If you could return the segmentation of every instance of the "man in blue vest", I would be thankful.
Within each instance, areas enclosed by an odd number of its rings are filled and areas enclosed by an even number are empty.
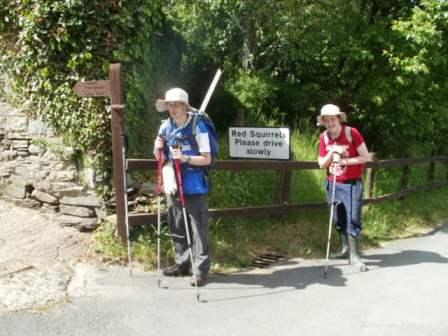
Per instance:
[[[212,161],[208,129],[201,120],[194,124],[187,92],[179,88],[172,88],[165,93],[165,99],[157,99],[155,108],[160,112],[169,111],[169,119],[162,123],[154,144],[154,154],[157,160],[161,159],[164,163],[163,174],[164,190],[167,196],[168,214],[168,220],[176,253],[174,265],[163,270],[164,276],[186,276],[190,274],[190,266],[196,276],[196,282],[198,286],[203,286],[206,282],[211,263],[209,254],[208,233],[209,217],[207,197],[209,189],[207,177],[204,167],[210,165]],[[187,217],[192,239],[193,265],[190,265],[189,252],[182,207],[179,196],[178,188],[173,171],[173,160],[179,160],[180,164],[183,190]],[[191,281],[191,285],[195,286],[194,277]],[[160,149],[162,149],[162,156],[160,159]]]

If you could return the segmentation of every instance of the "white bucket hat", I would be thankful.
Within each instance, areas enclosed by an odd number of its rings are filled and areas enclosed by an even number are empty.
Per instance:
[[[181,102],[185,104],[190,109],[188,93],[182,89],[178,88],[173,88],[165,92],[165,99],[157,99],[156,103],[155,104],[156,110],[159,112],[163,112],[167,110],[167,103],[174,102]]]
[[[323,125],[322,117],[327,116],[340,116],[341,123],[342,122],[346,122],[346,113],[339,110],[341,109],[336,105],[332,104],[325,104],[321,109],[320,114],[317,118],[318,126]]]

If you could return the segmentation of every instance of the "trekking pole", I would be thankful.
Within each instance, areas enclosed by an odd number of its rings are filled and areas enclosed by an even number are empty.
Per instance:
[[[122,134],[121,139],[122,137],[122,157],[123,161],[124,195],[124,205],[125,222],[127,237],[127,248],[128,260],[129,274],[132,278],[132,270],[131,265],[132,261],[131,257],[130,238],[130,233],[128,215],[128,209],[127,186],[127,158],[126,160],[127,154],[127,138],[125,134]]]
[[[335,196],[336,182],[336,173],[334,173],[333,178],[332,194],[331,199],[330,213],[329,222],[328,238],[327,243],[326,257],[326,261],[324,273],[324,278],[328,278],[328,272],[327,274],[328,268],[329,259],[330,243],[331,237],[332,225],[334,209]]]
[[[161,196],[162,176],[163,149],[161,147],[159,150],[159,157],[157,165],[157,187],[156,191],[157,195],[157,264],[158,284],[159,289],[161,285],[160,264],[160,245],[161,217],[160,200]]]
[[[175,167],[175,171],[177,180],[180,199],[183,215],[188,246],[190,258],[192,269],[193,277],[196,289],[196,294],[197,300],[199,303],[200,299],[199,288],[197,284],[197,279],[194,267],[193,258],[192,247],[188,224],[185,203],[181,173],[180,168],[180,163],[179,159],[174,159]]]

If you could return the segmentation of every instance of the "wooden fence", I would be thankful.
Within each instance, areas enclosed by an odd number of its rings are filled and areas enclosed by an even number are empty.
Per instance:
[[[400,199],[412,193],[424,190],[428,190],[448,185],[448,169],[444,179],[435,181],[435,163],[443,163],[448,168],[448,156],[433,156],[424,158],[410,159],[376,160],[366,164],[364,205]],[[289,204],[289,196],[292,171],[297,170],[313,170],[320,169],[316,161],[283,161],[261,160],[225,160],[216,162],[216,170],[238,171],[247,170],[269,170],[278,171],[279,180],[276,198],[278,204],[252,207],[210,209],[211,217],[246,216],[260,216],[286,214],[302,210],[322,209],[328,207],[326,202]],[[375,183],[374,178],[376,169],[394,168],[402,167],[402,173],[400,181],[400,191],[373,197],[372,192]],[[419,186],[409,187],[410,166],[428,164],[427,183]],[[130,226],[155,224],[157,220],[157,214],[139,213],[130,213],[129,218]],[[148,160],[128,159],[128,171],[143,170],[157,170],[157,162],[153,160]]]

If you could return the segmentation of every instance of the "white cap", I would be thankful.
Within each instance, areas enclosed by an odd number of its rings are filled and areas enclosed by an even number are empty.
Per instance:
[[[322,125],[322,117],[325,116],[340,116],[340,120],[343,122],[346,122],[346,116],[345,112],[340,111],[340,109],[337,105],[331,104],[325,104],[321,109],[320,114],[317,119],[318,121],[318,125]]]
[[[157,99],[156,103],[155,104],[156,110],[159,112],[163,112],[167,110],[167,103],[172,102],[181,102],[185,104],[190,109],[188,93],[187,92],[180,88],[173,88],[165,92],[165,99]]]

